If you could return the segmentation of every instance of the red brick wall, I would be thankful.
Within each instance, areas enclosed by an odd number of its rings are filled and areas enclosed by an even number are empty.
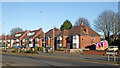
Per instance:
[[[39,39],[39,47],[42,47],[42,39]]]
[[[100,42],[100,37],[96,36],[95,39],[92,40],[92,44],[93,43],[97,44],[95,43]]]
[[[50,38],[50,47],[52,47],[53,43],[53,38]]]
[[[27,34],[27,29],[24,34],[19,38],[19,44],[21,47],[21,41],[23,37]]]
[[[35,39],[35,37],[36,37],[40,34],[42,33],[42,29],[41,27],[39,32],[37,32],[37,34],[32,38]]]
[[[93,41],[91,36],[79,36],[79,48],[84,48],[93,44],[94,43],[96,43],[100,41],[100,37],[97,37],[97,35]]]
[[[83,50],[83,54],[92,55],[106,55],[106,52],[108,51],[102,51],[90,50]],[[120,56],[120,51],[118,51],[118,55]]]
[[[90,50],[83,50],[83,54],[92,55],[105,55],[106,53],[106,51],[102,51]]]
[[[79,40],[80,45],[79,43],[80,47],[80,48],[84,48],[88,46],[88,45],[92,45],[91,42],[91,36],[81,36],[80,35]]]
[[[62,40],[62,46],[65,47],[66,47],[66,38],[68,37],[63,37]]]

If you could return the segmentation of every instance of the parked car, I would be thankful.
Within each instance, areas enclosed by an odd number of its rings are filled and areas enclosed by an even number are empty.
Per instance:
[[[118,51],[118,47],[116,46],[109,46],[107,50],[108,51]]]

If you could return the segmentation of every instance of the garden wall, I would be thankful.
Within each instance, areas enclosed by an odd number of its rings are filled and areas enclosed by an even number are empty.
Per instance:
[[[92,55],[105,55],[106,53],[106,51],[102,51],[101,49],[101,51],[93,50],[83,50],[83,54]]]
[[[102,51],[92,50],[83,50],[83,54],[92,55],[102,55],[100,56],[105,55],[106,55],[106,52],[108,51],[104,51],[100,50]],[[118,55],[120,56],[120,51],[118,51]]]

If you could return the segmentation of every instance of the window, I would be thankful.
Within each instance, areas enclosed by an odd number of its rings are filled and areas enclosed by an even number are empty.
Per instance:
[[[76,39],[76,36],[73,36],[73,39]]]
[[[29,44],[33,43],[31,42],[33,41],[29,41]]]
[[[95,39],[95,37],[93,35],[91,39]]]
[[[61,48],[63,46],[61,44],[57,44],[57,48]]]
[[[47,36],[46,40],[50,40],[49,36],[48,38]]]
[[[86,32],[86,29],[84,29],[84,32]]]
[[[46,44],[46,47],[50,47],[50,44]]]
[[[77,47],[76,43],[73,43],[73,48],[77,48]]]
[[[62,44],[62,40],[57,40],[57,44]]]

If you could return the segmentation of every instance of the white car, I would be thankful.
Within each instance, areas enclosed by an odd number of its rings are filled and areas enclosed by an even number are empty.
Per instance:
[[[116,46],[108,46],[110,47],[106,50],[111,51],[117,51],[118,49],[118,47]]]

